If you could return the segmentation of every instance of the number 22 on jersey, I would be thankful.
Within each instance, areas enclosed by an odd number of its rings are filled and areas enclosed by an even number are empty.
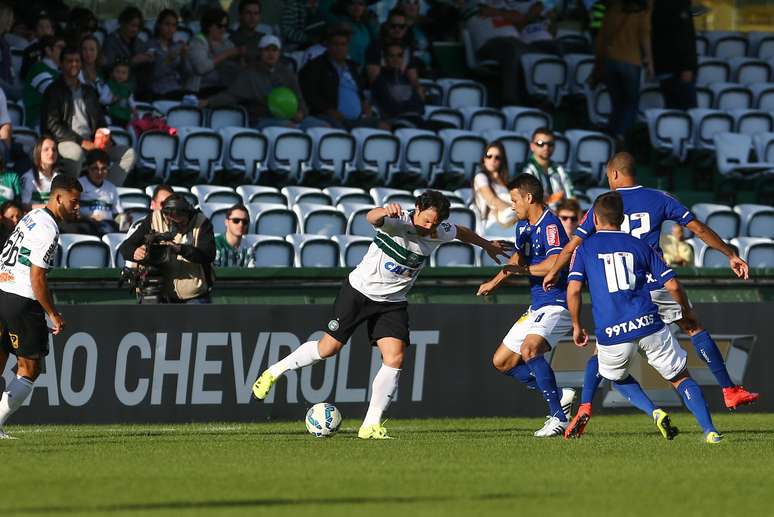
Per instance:
[[[621,225],[621,231],[629,234],[634,237],[639,239],[644,235],[648,233],[651,229],[650,214],[646,212],[638,212],[626,215],[625,213],[623,222]],[[632,224],[638,223],[637,228],[632,228]]]

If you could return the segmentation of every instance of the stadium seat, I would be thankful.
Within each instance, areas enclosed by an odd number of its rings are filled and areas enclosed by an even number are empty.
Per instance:
[[[463,27],[461,30],[461,39],[463,43],[467,68],[473,72],[480,75],[494,75],[499,68],[498,62],[492,60],[479,60],[476,55],[475,49],[472,43],[469,31]],[[437,45],[442,42],[434,42]]]
[[[762,162],[774,163],[774,132],[765,132],[757,134],[753,137],[753,143],[757,161]]]
[[[697,86],[696,90],[697,108],[712,109],[714,105],[714,93],[709,87],[705,86]]]
[[[552,157],[552,161],[565,167],[565,169],[569,169],[571,158],[571,145],[569,139],[562,133],[554,131],[555,147]]]
[[[232,205],[242,203],[242,199],[240,195],[235,192],[231,187],[211,185],[193,185],[190,190],[196,196],[200,203],[215,203],[228,204]]]
[[[720,133],[729,132],[733,131],[734,123],[733,117],[729,114],[719,110],[698,108],[687,111],[693,120],[694,136],[694,147],[700,149],[710,149],[714,150],[715,146],[714,139],[714,135]]]
[[[727,59],[735,57],[743,57],[747,55],[748,41],[744,34],[740,32],[720,31],[708,31],[703,33],[709,43],[711,55],[720,58]]]
[[[696,74],[696,84],[702,86],[714,83],[725,83],[731,81],[732,77],[730,64],[724,60],[712,57],[704,56],[699,56],[698,61],[698,65]]]
[[[401,148],[399,168],[402,173],[418,178],[422,178],[422,183],[430,183],[434,181],[434,176],[441,172],[439,168],[443,160],[444,154],[444,141],[432,131],[415,129],[397,129],[394,134],[401,141]]]
[[[456,189],[454,192],[456,195],[462,202],[465,206],[469,206],[473,203],[473,199],[474,195],[472,187],[466,187],[464,188]]]
[[[497,258],[502,262],[498,265],[489,255],[484,249],[478,250],[479,260],[479,265],[484,267],[491,266],[502,267],[507,261],[506,257],[500,256]],[[512,244],[514,243],[514,239],[512,235],[511,237],[507,238],[502,238],[498,237],[499,240],[510,242]]]
[[[747,85],[752,83],[769,82],[771,77],[771,68],[768,62],[759,59],[746,57],[736,57],[729,60],[731,68],[731,81],[741,84]]]
[[[695,39],[696,41],[696,51],[698,56],[708,56],[710,52],[710,47],[708,39],[703,35],[697,34]]]
[[[178,132],[180,139],[180,150],[177,168],[171,169],[166,179],[175,177],[180,178],[184,181],[189,181],[211,183],[219,167],[222,154],[222,137],[211,129],[197,127],[195,128],[181,128]]]
[[[665,105],[664,97],[659,86],[649,85],[641,87],[638,104],[638,119],[640,122],[647,123],[646,111],[653,109],[664,109]]]
[[[291,208],[300,203],[332,206],[332,200],[328,194],[317,188],[312,187],[294,186],[288,186],[283,188],[279,191],[287,198],[288,203],[286,204]]]
[[[713,83],[708,86],[713,93],[714,103],[714,108],[719,110],[750,109],[753,105],[753,95],[751,90],[743,85],[735,83]]]
[[[506,117],[501,111],[491,108],[464,106],[459,108],[464,117],[465,123],[464,127],[468,130],[478,132],[489,130],[501,130],[505,128],[506,124]]]
[[[461,129],[465,128],[465,122],[463,114],[459,110],[443,106],[431,105],[425,105],[424,118],[427,120],[444,122],[452,125],[456,128]]]
[[[373,199],[376,206],[383,206],[389,203],[395,203],[399,204],[405,209],[413,209],[415,205],[415,198],[410,191],[398,189],[381,187],[375,187],[370,189],[369,193]]]
[[[694,249],[694,265],[697,267],[724,268],[728,268],[729,265],[727,257],[718,251],[708,247],[701,239],[693,238],[684,240],[688,244]]]
[[[761,110],[770,112],[774,111],[774,84],[768,82],[764,83],[758,83],[748,84],[747,86],[752,92],[754,101],[753,102],[755,108]]]
[[[295,252],[295,258],[294,265],[297,267],[338,267],[340,262],[340,255],[339,246],[337,242],[327,237],[318,235],[290,234],[285,238],[294,246]]]
[[[368,222],[366,217],[368,212],[377,205],[368,204],[343,202],[337,205],[337,209],[343,213],[347,221],[346,230],[346,235],[368,236],[373,236],[375,231],[372,225]]]
[[[443,103],[443,88],[433,80],[420,78],[419,82],[425,94],[425,101],[427,104],[440,105]]]
[[[592,124],[599,127],[603,127],[607,126],[608,121],[612,108],[612,103],[608,89],[602,85],[592,90],[587,84],[584,90],[588,117]]]
[[[453,178],[453,181],[462,182],[471,180],[475,168],[479,165],[486,143],[480,135],[473,132],[451,129],[444,129],[438,133],[445,143],[445,152],[443,181],[447,181]]]
[[[268,154],[268,139],[261,133],[253,129],[234,127],[221,127],[218,131],[223,141],[223,151],[222,168],[224,172],[237,181],[241,180],[255,182],[260,180],[261,172],[265,170]]]
[[[645,111],[651,145],[656,149],[666,151],[682,162],[686,160],[688,151],[693,145],[693,120],[687,112],[676,110],[650,109]]]
[[[356,143],[354,137],[346,131],[328,128],[314,127],[306,131],[312,140],[312,153],[311,168],[329,180],[334,178],[340,181],[348,176],[349,170],[353,167],[356,149]]]
[[[166,116],[171,108],[176,107],[182,105],[180,101],[174,100],[159,100],[157,101],[153,101],[151,104],[154,109],[163,116]],[[194,124],[198,126],[200,124]]]
[[[145,193],[142,189],[136,188],[120,187],[116,187],[119,198],[122,205],[126,204],[142,206],[149,208],[151,199],[149,195]]]
[[[368,192],[362,189],[353,187],[328,187],[321,190],[330,197],[332,205],[337,205],[341,203],[349,203],[372,204],[373,200]]]
[[[388,131],[368,128],[354,128],[351,133],[357,141],[356,163],[355,167],[357,175],[380,180],[382,184],[386,183],[395,169],[400,159],[400,140]]]
[[[569,130],[564,133],[571,143],[572,153],[570,170],[578,177],[588,177],[599,185],[606,180],[605,166],[614,152],[615,147],[611,138],[603,133],[581,130]]]
[[[133,147],[136,142],[136,137],[133,131],[128,131],[124,128],[117,126],[109,126],[111,140],[117,145],[131,147]]]
[[[373,240],[372,238],[355,235],[336,235],[331,238],[338,244],[340,251],[340,261],[339,265],[343,267],[355,267],[360,263],[367,252]]]
[[[198,206],[198,198],[192,193],[191,193],[189,188],[181,186],[171,186],[171,187],[175,193],[181,195],[194,207]],[[159,185],[154,184],[150,184],[145,188],[145,192],[148,196],[152,198],[154,189]]]
[[[259,203],[251,203],[247,205],[250,215],[252,233],[262,235],[285,236],[298,231],[298,218],[296,213],[283,204]]]
[[[770,268],[774,267],[774,242],[771,238],[753,237],[738,237],[731,240],[731,244],[735,246],[739,251],[739,257],[748,262],[749,266],[753,268]]]
[[[762,60],[767,60],[774,57],[774,33],[770,32],[750,32],[747,34],[749,43],[748,50],[748,55]]]
[[[478,227],[476,213],[470,208],[462,204],[458,204],[452,203],[449,216],[447,220],[453,224],[465,227],[475,232]]]
[[[295,260],[295,250],[292,244],[283,237],[270,235],[247,235],[242,237],[251,243],[252,252],[255,258],[255,267],[293,267]]]
[[[512,131],[488,131],[484,133],[484,137],[489,144],[495,141],[500,141],[505,149],[509,175],[513,176],[520,173],[530,154],[530,136]]]
[[[413,189],[412,195],[416,198],[426,191],[430,190],[434,190],[442,194],[449,200],[452,205],[457,204],[465,206],[464,198],[460,197],[455,191],[436,189],[423,188]]]
[[[127,238],[127,233],[107,233],[102,236],[101,239],[110,249],[110,259],[108,267],[117,268],[121,268],[125,266],[125,261],[122,255],[117,251],[123,241]]]
[[[17,103],[12,101],[8,101],[7,104],[8,114],[10,118],[12,126],[14,128],[25,125],[25,114],[24,107],[22,103]]]
[[[459,267],[470,267],[478,265],[476,249],[470,244],[458,241],[443,242],[432,254],[430,258],[430,267],[437,267],[450,266]]]
[[[692,206],[691,210],[697,218],[711,228],[723,239],[729,239],[739,235],[740,223],[740,216],[728,206],[724,205],[708,203],[700,203]]]
[[[294,182],[300,180],[309,167],[309,161],[312,155],[312,141],[309,135],[300,130],[281,127],[266,127],[262,131],[269,141],[268,169],[274,173],[282,176],[284,181]]]
[[[594,56],[590,54],[565,54],[564,59],[567,64],[568,76],[567,86],[566,87],[568,94],[576,96],[584,94],[584,86],[587,84],[593,69],[595,60]]]
[[[137,169],[141,171],[145,170],[145,176],[152,176],[152,179],[156,179],[160,180],[167,177],[172,163],[176,158],[178,153],[179,141],[177,136],[173,136],[164,131],[149,131],[142,134],[138,143],[138,158]]]
[[[100,268],[109,267],[111,262],[111,250],[109,246],[98,237],[90,235],[70,234],[60,234],[59,239],[59,245],[61,252],[60,266],[66,268]]]
[[[169,126],[179,129],[189,127],[199,127],[203,126],[204,120],[203,114],[199,108],[192,106],[176,106],[169,109],[166,113],[166,121]]]
[[[519,106],[506,106],[501,109],[506,118],[506,125],[505,129],[522,134],[530,139],[535,129],[542,127],[552,128],[553,122],[551,116],[547,113],[539,109]]]
[[[134,106],[134,110],[138,117],[142,117],[147,114],[155,116],[159,115],[163,116],[164,114],[158,111],[153,105],[153,104],[141,102],[135,102]]]
[[[227,107],[210,108],[207,120],[207,126],[215,131],[226,127],[239,127],[246,128],[248,125],[248,118],[246,110],[240,106],[231,106]]]
[[[209,219],[213,226],[215,232],[218,233],[225,230],[226,213],[232,205],[231,203],[206,203],[199,203],[199,210]]]
[[[748,135],[733,133],[716,133],[713,138],[715,145],[717,170],[723,175],[727,176],[731,175],[736,176],[767,171],[774,169],[774,163],[762,162],[753,162],[749,160],[752,143],[752,139]]]
[[[546,98],[553,106],[559,106],[567,88],[568,80],[568,67],[566,62],[561,58],[552,54],[530,53],[521,55],[521,59],[527,90],[530,96]]]
[[[751,204],[738,204],[732,208],[740,217],[740,236],[759,237],[770,238],[774,237],[774,210],[771,206]]]
[[[771,114],[764,111],[752,109],[743,109],[739,110],[731,110],[731,114],[735,121],[734,132],[744,134],[753,137],[758,134],[770,132],[774,130],[774,120]]]
[[[482,84],[475,81],[464,79],[440,78],[435,81],[443,90],[443,104],[451,108],[472,107],[482,107],[487,105],[486,89]]]
[[[297,214],[301,230],[304,234],[332,236],[346,233],[347,224],[347,220],[343,213],[331,206],[301,203],[293,205],[293,211]]]
[[[263,203],[278,204],[287,206],[287,198],[275,187],[251,185],[240,185],[235,189],[237,194],[241,196],[243,204],[247,205],[253,203]]]

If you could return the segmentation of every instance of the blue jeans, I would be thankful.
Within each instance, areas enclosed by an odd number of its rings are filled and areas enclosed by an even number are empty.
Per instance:
[[[609,131],[612,135],[622,138],[635,124],[637,117],[640,86],[641,66],[608,59],[605,63],[605,83],[608,88],[611,98],[612,109],[608,124]]]

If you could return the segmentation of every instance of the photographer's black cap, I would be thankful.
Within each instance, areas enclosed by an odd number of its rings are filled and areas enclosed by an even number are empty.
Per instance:
[[[169,213],[173,214],[178,213],[184,213],[190,215],[194,209],[182,195],[178,194],[173,194],[166,198],[162,205],[161,209],[163,213]]]

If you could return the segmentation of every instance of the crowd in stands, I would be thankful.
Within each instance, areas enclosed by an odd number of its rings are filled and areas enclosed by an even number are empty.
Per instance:
[[[84,189],[81,219],[62,231],[95,235],[125,231],[132,221],[123,210],[117,187],[146,185],[136,176],[137,148],[111,139],[108,127],[143,130],[133,124],[141,115],[136,106],[157,101],[172,101],[206,110],[240,105],[246,111],[248,127],[260,130],[270,127],[398,130],[411,127],[435,132],[456,127],[443,119],[424,116],[433,93],[422,82],[438,76],[433,43],[464,39],[478,60],[493,62],[495,73],[488,97],[490,106],[533,106],[537,102],[527,92],[523,55],[534,53],[562,56],[581,53],[595,56],[588,84],[606,84],[613,105],[606,130],[620,149],[636,123],[641,77],[660,82],[666,106],[685,110],[696,107],[696,52],[690,0],[587,0],[577,2],[578,18],[593,37],[558,38],[554,3],[535,0],[235,0],[227,12],[216,2],[194,2],[181,13],[163,8],[149,24],[138,7],[128,6],[113,20],[101,20],[85,7],[69,7],[57,1],[34,0],[16,8],[0,3],[0,88],[0,222],[5,233],[22,212],[45,204],[51,180],[59,173],[79,177]],[[530,131],[527,161],[510,170],[505,146],[497,139],[487,144],[479,165],[469,177],[473,206],[487,235],[512,237],[515,222],[506,185],[510,176],[523,170],[539,178],[547,194],[545,202],[558,213],[569,234],[583,212],[571,172],[552,159],[557,144],[555,131],[545,126]],[[248,231],[249,215],[247,207],[235,204],[227,214],[224,231],[216,240],[220,265],[251,265],[240,238]],[[26,151],[14,138],[7,102],[23,106],[25,126],[40,136]],[[665,243],[676,262],[691,263],[676,232]],[[274,24],[262,23],[266,7],[277,15]]]

